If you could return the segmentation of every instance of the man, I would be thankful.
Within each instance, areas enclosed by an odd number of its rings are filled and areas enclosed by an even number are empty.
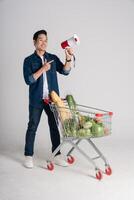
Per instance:
[[[71,69],[71,62],[73,51],[71,48],[65,50],[65,64],[63,64],[57,56],[53,54],[46,52],[48,40],[47,33],[45,30],[38,30],[33,36],[33,40],[35,48],[35,52],[31,55],[25,58],[23,68],[24,79],[27,85],[29,85],[29,121],[25,141],[25,153],[24,151],[25,159],[24,166],[28,168],[33,168],[34,143],[35,139],[36,132],[39,124],[41,116],[43,109],[47,115],[48,119],[48,123],[50,131],[50,135],[52,144],[52,152],[59,146],[60,142],[60,137],[58,129],[55,121],[54,116],[48,104],[44,102],[44,99],[48,99],[50,92],[54,90],[59,95],[59,90],[57,78],[57,72],[64,75],[68,75]],[[55,164],[63,166],[68,166],[67,162],[62,158],[60,151],[56,155],[54,159]]]

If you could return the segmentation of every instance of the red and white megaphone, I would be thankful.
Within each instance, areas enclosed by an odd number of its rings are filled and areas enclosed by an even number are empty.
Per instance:
[[[73,37],[72,37],[67,40],[62,42],[61,45],[61,46],[63,49],[75,46],[75,45],[79,45],[80,43],[80,41],[77,35],[75,34],[74,33]]]

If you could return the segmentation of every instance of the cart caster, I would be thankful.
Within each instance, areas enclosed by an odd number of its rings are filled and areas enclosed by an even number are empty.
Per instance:
[[[103,178],[102,173],[99,169],[96,173],[96,179],[101,180]]]
[[[111,170],[110,166],[108,166],[105,168],[105,172],[107,175],[111,175],[112,173],[112,168]]]
[[[75,160],[73,156],[69,155],[67,159],[67,161],[69,164],[73,164]]]
[[[50,171],[54,170],[54,164],[51,162],[47,164],[47,169]]]

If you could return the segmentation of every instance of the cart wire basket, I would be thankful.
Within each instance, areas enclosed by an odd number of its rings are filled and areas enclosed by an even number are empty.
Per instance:
[[[60,107],[53,103],[54,102],[49,103],[50,108],[54,115],[55,120],[60,134],[61,139],[61,143],[60,144],[55,150],[52,154],[50,158],[47,162],[47,166],[48,170],[53,170],[54,168],[54,158],[57,153],[65,143],[69,143],[72,147],[68,152],[65,157],[68,163],[70,164],[74,163],[75,159],[72,154],[72,153],[75,149],[85,157],[93,166],[95,170],[95,175],[96,179],[101,180],[103,176],[103,172],[102,171],[97,165],[95,162],[96,159],[100,158],[104,161],[105,167],[105,173],[106,175],[110,175],[112,174],[112,170],[107,160],[102,153],[93,142],[91,138],[97,138],[107,136],[111,134],[112,132],[112,117],[113,113],[109,111],[107,111],[100,109],[83,105],[77,104],[76,105],[76,109],[71,109],[68,105],[68,104],[65,98],[64,101],[64,107]],[[92,158],[79,147],[79,143],[83,140],[86,140],[92,147],[98,155],[96,157]]]

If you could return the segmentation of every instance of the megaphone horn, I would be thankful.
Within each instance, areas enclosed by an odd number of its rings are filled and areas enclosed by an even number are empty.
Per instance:
[[[74,33],[73,37],[69,38],[68,40],[64,41],[61,43],[61,46],[64,50],[66,48],[73,47],[75,45],[79,45],[80,43],[80,41],[77,35],[75,34]]]

